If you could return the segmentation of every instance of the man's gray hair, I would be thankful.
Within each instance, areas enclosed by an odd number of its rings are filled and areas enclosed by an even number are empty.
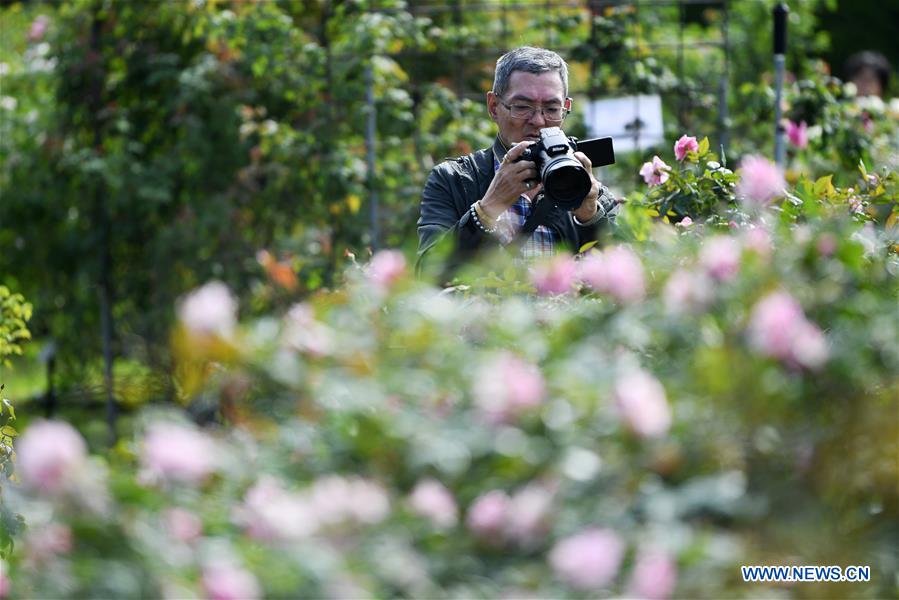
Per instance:
[[[568,96],[568,66],[564,59],[556,53],[546,49],[524,46],[510,51],[497,59],[493,89],[494,94],[501,97],[507,92],[513,71],[522,71],[535,74],[555,71],[559,73],[564,91],[564,96]]]

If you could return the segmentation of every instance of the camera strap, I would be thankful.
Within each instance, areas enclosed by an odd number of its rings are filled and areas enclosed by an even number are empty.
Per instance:
[[[553,203],[546,199],[542,192],[535,197],[530,215],[526,219],[522,227],[519,231],[516,237],[507,247],[515,253],[519,252],[522,246],[539,226],[545,224],[547,218],[554,206]]]

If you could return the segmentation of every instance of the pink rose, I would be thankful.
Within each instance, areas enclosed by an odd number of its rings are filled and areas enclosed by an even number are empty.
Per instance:
[[[808,143],[807,122],[803,121],[797,124],[789,120],[787,120],[785,124],[786,133],[790,143],[800,149],[803,149],[807,147]]]
[[[640,301],[645,297],[645,283],[643,266],[638,256],[626,246],[615,246],[603,252],[591,252],[579,263],[580,278],[589,286],[596,291],[609,294],[623,305]]]
[[[829,349],[826,337],[819,327],[806,319],[797,325],[792,346],[792,359],[797,363],[810,369],[818,369],[826,362],[829,356]]]
[[[38,421],[27,428],[24,434],[15,443],[18,458],[17,463],[17,470],[23,482],[26,486],[44,494],[55,495],[65,491],[74,481],[87,460],[87,447],[81,435],[68,423],[57,421]]]
[[[0,598],[8,598],[11,587],[9,583],[9,578],[6,574],[9,568],[4,560],[0,557]]]
[[[753,252],[761,258],[766,259],[770,257],[773,251],[774,247],[771,237],[767,230],[761,227],[755,227],[746,230],[742,237],[743,244],[746,249]]]
[[[176,507],[165,510],[163,517],[166,529],[171,537],[182,542],[189,543],[199,538],[202,532],[202,522],[196,514],[188,510]]]
[[[511,499],[506,515],[505,532],[508,538],[524,546],[529,545],[544,536],[549,527],[549,523],[555,490],[542,483],[530,483],[516,493]]]
[[[818,240],[816,246],[818,253],[823,257],[829,257],[833,255],[837,248],[837,240],[831,233],[823,233]]]
[[[641,437],[657,437],[666,433],[671,425],[672,417],[671,410],[666,398],[665,391],[660,382],[650,374],[640,369],[634,369],[627,372],[616,380],[613,394],[615,403],[626,425],[632,432]]]
[[[335,337],[333,331],[325,324],[316,320],[311,306],[306,303],[298,303],[291,307],[284,320],[283,335],[282,339],[283,343],[290,347],[313,356],[325,356],[330,354],[335,346]]]
[[[544,379],[540,370],[537,366],[521,359],[509,352],[502,352],[489,361],[479,370],[473,391],[476,405],[490,423],[499,423],[506,422],[524,412],[541,404],[545,389]]]
[[[389,289],[406,274],[406,260],[404,255],[400,252],[396,250],[381,250],[374,255],[368,265],[367,270],[368,278],[375,287],[384,290]]]
[[[741,246],[733,237],[721,235],[705,240],[700,256],[700,263],[711,277],[719,281],[725,281],[733,279],[739,273],[741,254]]]
[[[779,168],[766,158],[759,156],[747,156],[742,160],[741,169],[741,176],[736,190],[738,196],[751,203],[761,206],[767,205],[775,198],[783,194],[785,181]]]
[[[686,157],[688,152],[698,152],[699,146],[696,138],[685,134],[675,142],[674,148],[675,156],[678,161],[683,161]]]
[[[547,260],[538,262],[532,269],[530,273],[532,282],[540,295],[556,295],[570,292],[576,280],[575,275],[577,266],[573,258],[567,254],[560,254]]]
[[[0,598],[6,598],[9,596],[11,589],[11,584],[8,575],[8,564],[0,557]]]
[[[27,37],[30,42],[38,42],[43,38],[51,20],[45,15],[40,15],[35,18],[30,27]]]
[[[254,600],[262,597],[262,591],[256,578],[252,573],[238,566],[225,563],[219,563],[205,566],[202,575],[202,584],[208,600]]]
[[[688,216],[684,216],[680,221],[675,224],[675,226],[683,227],[685,228],[690,226],[693,224],[693,220]]]
[[[376,524],[382,521],[388,516],[390,509],[389,497],[383,487],[374,482],[359,478],[347,478],[336,475],[326,475],[316,480],[309,492],[309,499],[316,518],[323,524],[328,525],[348,521],[366,524]]]
[[[466,521],[467,528],[477,535],[485,537],[490,537],[498,535],[503,531],[507,515],[511,505],[511,500],[507,494],[500,490],[494,490],[478,497],[468,510]]]
[[[818,368],[826,362],[829,353],[825,336],[817,326],[807,320],[799,303],[786,291],[778,291],[769,294],[757,303],[751,313],[747,331],[750,344],[756,351],[781,360],[790,365],[798,365],[813,369]]]
[[[455,526],[458,521],[458,509],[454,498],[449,490],[441,483],[433,479],[418,481],[409,498],[410,506],[414,512],[428,519],[436,528],[445,529]]]
[[[628,589],[630,594],[646,600],[663,600],[671,596],[675,588],[677,577],[677,570],[675,562],[664,552],[660,550],[644,550],[638,556],[636,564],[633,570]]]
[[[197,484],[206,479],[215,469],[215,461],[216,451],[213,443],[206,435],[188,426],[172,423],[156,423],[151,425],[143,441],[142,464],[152,477],[160,477],[166,480]]]
[[[571,586],[586,591],[599,589],[610,583],[617,574],[624,554],[625,546],[621,539],[611,530],[593,528],[559,541],[551,550],[549,556],[550,565],[559,579]]]
[[[26,555],[30,562],[38,565],[46,563],[58,555],[67,554],[73,549],[73,539],[71,530],[68,526],[56,523],[49,524],[31,529],[27,531],[25,539]]]
[[[235,520],[244,527],[248,536],[253,539],[268,542],[291,541],[303,538],[315,532],[320,525],[310,502],[303,498],[301,494],[287,491],[280,482],[270,477],[264,476],[248,490],[241,505],[234,510]]]
[[[638,173],[643,177],[645,182],[650,186],[660,185],[664,183],[668,180],[669,176],[670,167],[655,154],[651,162],[645,162]]]
[[[704,273],[679,269],[670,276],[663,291],[663,298],[667,312],[671,314],[700,313],[710,304],[714,296],[714,291],[711,279]]]
[[[188,330],[196,334],[224,336],[229,337],[235,328],[236,322],[237,302],[226,285],[218,281],[212,281],[187,295],[181,302],[178,311],[179,319]]]

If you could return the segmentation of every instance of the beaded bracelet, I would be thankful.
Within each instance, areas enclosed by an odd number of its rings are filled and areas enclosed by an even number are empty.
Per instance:
[[[471,217],[479,229],[486,233],[491,234],[497,232],[497,224],[494,224],[493,227],[488,228],[484,226],[480,219],[478,215],[477,206],[477,201],[471,205],[470,209]]]

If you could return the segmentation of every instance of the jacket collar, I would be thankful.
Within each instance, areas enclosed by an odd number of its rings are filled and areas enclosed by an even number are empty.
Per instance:
[[[505,146],[501,140],[497,134],[497,136],[494,143],[492,148],[492,152],[497,161],[501,162],[505,156],[507,150]]]

